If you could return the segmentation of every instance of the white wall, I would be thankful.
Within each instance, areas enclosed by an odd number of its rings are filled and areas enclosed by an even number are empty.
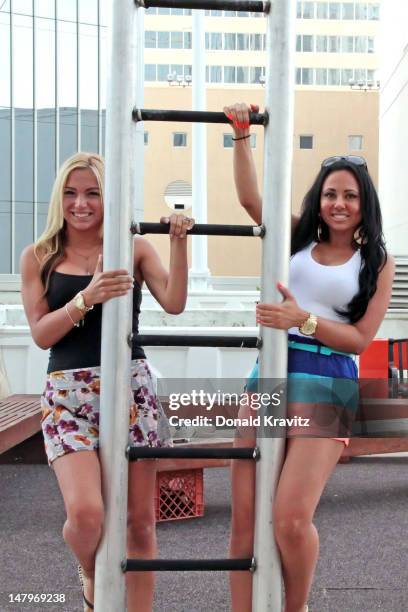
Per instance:
[[[384,219],[385,234],[389,251],[396,255],[408,255],[408,88],[408,0],[386,0],[381,6],[380,55],[380,79],[381,83],[380,106],[379,187]]]

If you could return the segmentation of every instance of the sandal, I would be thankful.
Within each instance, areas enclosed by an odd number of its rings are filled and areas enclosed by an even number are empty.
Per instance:
[[[84,577],[83,570],[81,565],[77,565],[79,566],[77,567],[79,580],[82,588],[82,594],[84,602],[84,612],[89,612],[89,610],[94,610],[94,604],[90,602],[89,601],[86,597],[84,591]]]

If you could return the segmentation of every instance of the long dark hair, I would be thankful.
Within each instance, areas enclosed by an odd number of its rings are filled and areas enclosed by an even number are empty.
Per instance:
[[[292,255],[304,248],[314,241],[327,241],[329,237],[329,229],[327,225],[320,217],[320,204],[322,188],[325,180],[333,171],[347,170],[355,176],[359,186],[362,220],[359,229],[359,240],[362,263],[359,275],[359,290],[347,306],[346,310],[337,312],[353,324],[363,317],[367,309],[370,300],[376,291],[379,273],[387,261],[387,255],[382,228],[382,218],[378,196],[370,175],[365,167],[356,165],[345,160],[340,160],[327,167],[323,167],[303,200],[300,219],[293,233],[291,249]],[[320,237],[318,233],[319,223],[321,227]]]

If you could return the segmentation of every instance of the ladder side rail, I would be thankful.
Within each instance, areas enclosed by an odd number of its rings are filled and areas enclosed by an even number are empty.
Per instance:
[[[207,126],[203,123],[193,123],[192,130],[192,215],[199,224],[207,224]],[[205,111],[206,105],[205,58],[205,31],[204,24],[205,12],[201,10],[194,10],[192,17],[192,45],[193,57],[192,70],[194,77],[192,81],[192,101],[193,111]],[[207,289],[210,272],[208,266],[208,237],[203,235],[194,240],[191,245],[192,263],[189,273],[189,285],[192,290],[202,290]]]
[[[278,280],[287,286],[289,273],[290,237],[291,220],[290,213],[291,204],[290,197],[293,138],[295,21],[296,3],[285,0],[275,0],[267,20],[267,64],[265,94],[266,110],[269,114],[269,122],[265,131],[263,204],[262,219],[266,232],[263,242],[262,261],[262,281],[261,300],[265,302],[278,302],[282,299],[275,284]],[[273,533],[272,516],[272,506],[283,459],[285,439],[262,437],[262,430],[257,442],[262,458],[258,463],[256,473],[256,484],[254,555],[257,565],[253,585],[253,610],[276,612],[281,611],[282,599],[280,558]],[[262,391],[262,379],[272,381],[286,380],[287,375],[287,334],[282,331],[263,327],[262,332],[263,347],[260,353],[260,378]]]
[[[102,485],[105,509],[104,530],[96,560],[95,593],[95,609],[99,612],[124,612],[126,608],[125,576],[120,565],[126,557],[128,474],[128,462],[125,454],[128,440],[130,360],[130,348],[127,343],[132,323],[132,296],[130,291],[126,296],[110,300],[103,306],[102,329],[101,374],[100,456],[102,472]],[[133,165],[134,165],[136,126],[132,120],[131,113],[135,92],[135,66],[136,46],[143,44],[136,36],[136,22],[137,12],[132,0],[120,1],[110,0],[109,54],[106,129],[106,170],[104,216],[104,270],[123,268],[133,270],[133,243],[129,229],[132,219],[132,202],[135,191]]]

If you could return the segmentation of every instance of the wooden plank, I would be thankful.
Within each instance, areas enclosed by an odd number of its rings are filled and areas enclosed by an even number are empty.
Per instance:
[[[41,416],[40,395],[12,395],[0,401],[0,454],[22,442],[36,433],[41,429]]]

